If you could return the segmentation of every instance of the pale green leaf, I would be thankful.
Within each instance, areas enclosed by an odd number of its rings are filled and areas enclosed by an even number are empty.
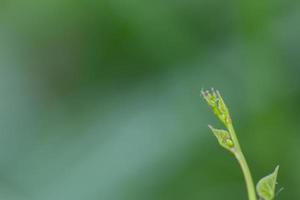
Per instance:
[[[233,140],[232,140],[229,132],[225,130],[217,129],[213,128],[210,124],[209,127],[212,131],[213,133],[216,137],[220,145],[226,149],[230,151],[233,151],[234,145]]]
[[[271,174],[263,178],[258,182],[257,187],[257,192],[260,198],[264,200],[273,200],[275,196],[275,192],[277,180],[278,170],[279,170],[279,166],[277,166],[274,172]]]

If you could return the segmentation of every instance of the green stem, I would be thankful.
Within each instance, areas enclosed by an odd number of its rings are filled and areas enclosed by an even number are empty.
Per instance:
[[[235,149],[234,154],[235,156],[238,161],[241,168],[242,169],[246,184],[248,195],[249,200],[257,200],[256,191],[255,193],[255,188],[251,173],[249,168],[245,157],[242,151],[240,146],[232,124],[231,124],[227,127],[231,135],[233,141],[235,145]]]
[[[249,200],[257,200],[255,189],[253,181],[250,170],[247,163],[245,158],[242,152],[238,152],[240,153],[236,153],[235,156],[239,163],[242,169],[245,180],[248,193],[248,196]]]

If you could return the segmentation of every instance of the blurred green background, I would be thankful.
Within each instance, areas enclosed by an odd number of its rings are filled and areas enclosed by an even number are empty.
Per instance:
[[[277,199],[294,200],[300,199],[300,116],[300,2],[296,0],[257,0],[235,1],[201,0],[149,1],[127,0],[74,1],[68,0],[0,0],[0,199],[13,200],[176,200],[222,199],[235,200],[247,199],[243,178],[237,163],[231,155],[220,148],[212,134],[207,127],[207,123],[222,127],[203,100],[199,96],[201,88],[215,87],[221,91],[231,111],[236,129],[256,182],[280,164],[279,187],[285,187]]]

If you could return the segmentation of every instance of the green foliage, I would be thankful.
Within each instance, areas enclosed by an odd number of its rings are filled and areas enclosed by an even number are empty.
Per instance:
[[[212,131],[221,146],[233,153],[240,165],[244,176],[247,189],[248,195],[249,200],[257,200],[257,197],[252,177],[251,173],[244,155],[241,148],[233,126],[229,111],[223,99],[220,94],[218,90],[211,89],[211,91],[206,90],[201,92],[204,98],[212,109],[214,113],[221,122],[226,126],[227,130],[216,129],[209,125],[209,127]],[[278,171],[279,167],[276,167],[275,171],[272,174],[265,177],[258,182],[257,187],[257,193],[260,199],[265,200],[273,200],[275,196],[275,189]]]
[[[257,187],[256,189],[258,194],[261,199],[266,200],[273,200],[275,196],[275,192],[277,180],[278,170],[279,170],[279,166],[277,166],[274,172],[271,174],[263,178],[258,182]]]
[[[232,152],[234,147],[234,144],[231,137],[229,132],[225,130],[217,129],[213,128],[210,124],[209,127],[212,131],[218,140],[219,144],[226,149]]]

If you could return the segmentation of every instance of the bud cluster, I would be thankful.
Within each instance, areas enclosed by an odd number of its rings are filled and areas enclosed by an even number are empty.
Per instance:
[[[218,90],[214,90],[213,87],[210,92],[209,90],[203,91],[203,90],[201,91],[202,95],[212,109],[214,113],[223,124],[224,124],[227,128],[230,123],[231,125],[231,118],[227,107],[225,104],[223,99],[220,94]]]

